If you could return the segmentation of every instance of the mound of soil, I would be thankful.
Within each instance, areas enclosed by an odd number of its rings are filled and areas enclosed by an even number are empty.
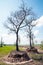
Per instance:
[[[26,52],[24,51],[11,51],[7,58],[7,61],[10,62],[19,62],[26,61],[30,60],[30,59]]]
[[[32,49],[28,48],[26,50],[27,52],[31,52],[38,53],[38,50],[34,47],[30,48]]]

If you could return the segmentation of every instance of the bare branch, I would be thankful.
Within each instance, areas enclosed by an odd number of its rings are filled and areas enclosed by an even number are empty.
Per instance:
[[[20,27],[21,28],[28,26],[27,25],[26,24]]]
[[[7,24],[4,24],[5,27],[11,31],[15,32],[16,34],[16,30],[14,30],[14,29],[9,27]]]
[[[17,28],[16,24],[14,22],[16,21],[11,19],[13,18],[11,17],[8,18],[8,19],[11,24],[13,24],[13,26],[15,26]]]

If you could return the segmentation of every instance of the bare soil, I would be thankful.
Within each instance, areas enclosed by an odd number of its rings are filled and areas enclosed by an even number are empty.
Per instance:
[[[35,60],[29,58],[29,57],[25,51],[18,51],[20,52],[15,51],[11,51],[9,55],[8,53],[8,56],[6,56],[0,59],[0,61],[6,63],[6,64],[17,65],[43,65],[43,62],[39,61],[35,61]],[[39,52],[43,54],[43,50],[38,50]],[[22,47],[24,48],[26,47]],[[25,50],[26,50],[27,49],[25,49]]]
[[[1,61],[4,62],[5,64],[14,65],[43,65],[43,63],[39,61],[39,62],[34,60],[30,60],[28,61],[24,61],[20,62],[10,63],[12,62]]]
[[[15,62],[19,62],[26,61],[30,60],[30,59],[26,52],[24,51],[11,51],[9,55],[7,56],[8,57],[3,59],[8,62],[13,62],[11,63]]]

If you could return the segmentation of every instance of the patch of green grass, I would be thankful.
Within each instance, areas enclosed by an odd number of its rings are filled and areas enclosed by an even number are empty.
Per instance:
[[[16,49],[16,47],[14,46],[2,46],[4,47],[0,47],[0,58],[6,55],[11,51]]]
[[[16,50],[16,46],[2,46],[4,47],[0,47],[0,59],[5,56],[9,54],[7,53],[10,53],[12,50]],[[9,65],[7,64],[6,64],[0,61],[0,65]],[[23,48],[19,47],[20,50],[23,50]]]
[[[2,46],[4,47],[0,47],[0,58],[5,56],[13,50],[16,50],[16,46]],[[21,47],[19,47],[20,50],[25,50]]]

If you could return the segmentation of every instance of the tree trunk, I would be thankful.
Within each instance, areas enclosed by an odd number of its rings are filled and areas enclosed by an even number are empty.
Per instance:
[[[2,48],[3,44],[2,39],[1,37],[1,44],[0,44]]]
[[[16,34],[16,50],[19,51],[18,44],[18,31]]]
[[[31,31],[30,34],[30,50],[32,48],[31,41]]]
[[[34,47],[34,43],[33,38],[32,36],[32,47]]]

